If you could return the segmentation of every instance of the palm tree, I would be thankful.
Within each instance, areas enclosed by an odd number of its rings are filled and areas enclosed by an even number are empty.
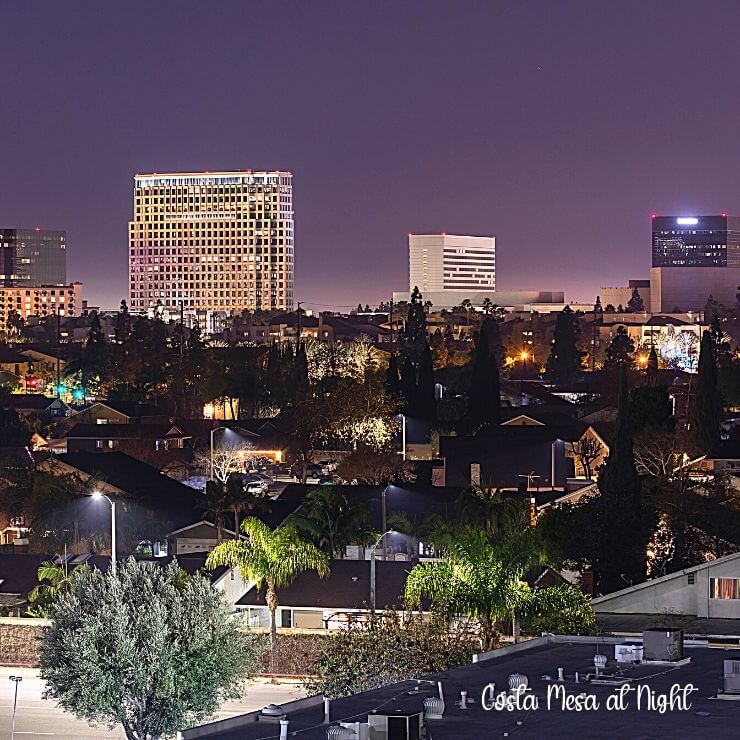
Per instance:
[[[302,572],[315,569],[322,578],[328,577],[330,570],[328,557],[313,544],[303,539],[293,527],[279,527],[274,530],[256,518],[248,517],[241,522],[241,529],[247,538],[227,541],[219,545],[208,555],[205,566],[211,569],[221,566],[237,568],[244,580],[253,583],[256,589],[266,586],[266,602],[270,615],[270,638],[271,648],[270,669],[272,674],[276,674],[277,652],[276,612],[279,604],[277,589],[287,587]]]
[[[268,511],[270,507],[268,502],[268,498],[266,494],[253,493],[245,490],[245,487],[240,476],[231,476],[225,485],[224,499],[234,516],[234,530],[237,534],[240,529],[240,519],[243,513],[249,514]]]
[[[433,536],[432,542],[444,555],[439,561],[417,564],[409,573],[404,596],[411,607],[418,607],[423,597],[430,598],[434,607],[450,618],[465,615],[479,624],[483,651],[495,648],[498,640],[496,621],[513,614],[527,599],[528,588],[522,579],[528,567],[540,559],[540,554],[529,531],[514,533],[493,542],[482,528],[447,528]]]
[[[205,499],[200,507],[205,513],[213,516],[217,532],[217,543],[221,544],[223,537],[223,529],[226,523],[226,515],[231,509],[231,504],[227,497],[224,493],[222,484],[218,481],[208,481],[206,485],[205,495]]]
[[[347,545],[354,543],[369,545],[374,541],[376,534],[369,525],[369,510],[367,504],[350,502],[345,490],[338,486],[319,486],[308,492],[300,509],[288,518],[287,523],[305,535],[331,557],[343,558]]]
[[[57,597],[68,590],[70,585],[70,575],[65,561],[64,566],[56,565],[49,561],[45,561],[40,565],[37,575],[39,584],[32,589],[28,596],[29,605],[28,614],[34,617],[49,617],[53,608],[53,604]]]
[[[488,535],[497,535],[516,530],[522,530],[529,526],[529,519],[527,509],[527,502],[510,496],[505,496],[502,488],[491,484],[473,485],[462,491],[456,500],[456,505],[461,523],[471,526],[482,526]]]

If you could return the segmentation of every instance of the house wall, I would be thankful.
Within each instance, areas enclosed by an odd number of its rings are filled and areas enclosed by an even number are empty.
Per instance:
[[[101,421],[113,424],[128,424],[131,418],[120,412],[108,407],[99,404],[95,404],[85,410],[80,412],[73,417],[76,423],[97,423]]]
[[[740,579],[740,556],[727,561],[712,563],[698,570],[687,573],[683,571],[664,579],[658,579],[639,588],[596,599],[593,603],[595,612],[624,613],[660,613],[664,612],[689,615],[707,618],[740,618],[740,599],[722,599],[710,598],[710,578],[729,578]],[[694,584],[689,582],[693,575]]]

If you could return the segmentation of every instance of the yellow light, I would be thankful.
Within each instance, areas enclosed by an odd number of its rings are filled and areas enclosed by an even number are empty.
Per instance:
[[[529,357],[529,353],[525,350],[523,350],[520,354],[519,358],[521,361],[525,361],[530,358]]]
[[[209,403],[204,406],[203,414],[205,419],[214,419],[214,413],[215,409],[213,403]]]
[[[638,357],[638,363],[641,365],[646,365],[648,361],[648,356],[643,354]]]

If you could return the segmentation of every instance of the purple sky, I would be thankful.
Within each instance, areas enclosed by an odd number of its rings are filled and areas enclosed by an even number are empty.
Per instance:
[[[30,2],[2,4],[0,55],[0,225],[65,228],[70,238],[68,278],[85,281],[89,300],[113,308],[127,291],[127,222],[131,214],[132,176],[135,172],[282,167],[293,171],[296,220],[296,298],[310,306],[373,303],[407,287],[407,232],[441,232],[497,235],[499,289],[564,289],[569,300],[591,300],[599,287],[648,276],[651,213],[740,213],[740,4],[731,1],[509,2],[309,2],[95,2]]]

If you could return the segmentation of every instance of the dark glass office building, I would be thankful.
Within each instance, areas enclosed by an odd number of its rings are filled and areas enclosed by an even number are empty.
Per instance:
[[[0,229],[0,286],[10,287],[66,285],[66,231],[34,229]]]
[[[740,218],[723,214],[711,216],[652,216],[652,267],[740,267]]]

